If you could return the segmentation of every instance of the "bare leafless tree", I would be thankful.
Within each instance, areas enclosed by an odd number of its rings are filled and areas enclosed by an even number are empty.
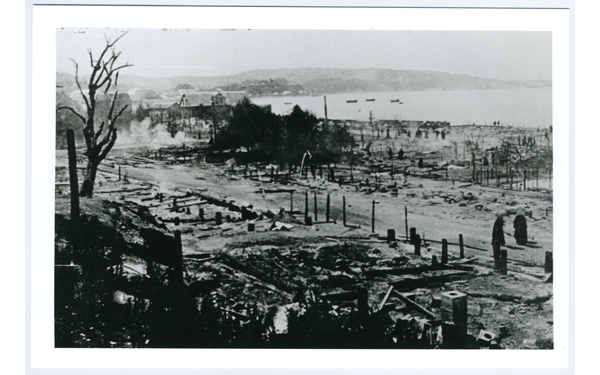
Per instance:
[[[116,142],[117,134],[116,122],[126,109],[127,105],[117,110],[115,106],[118,94],[117,85],[120,70],[126,67],[133,66],[128,63],[118,66],[116,62],[122,52],[115,52],[114,45],[127,33],[124,33],[112,41],[106,37],[106,45],[98,58],[95,61],[91,49],[88,49],[89,59],[92,70],[88,85],[88,94],[85,94],[79,81],[79,66],[75,60],[71,59],[75,65],[75,80],[86,107],[86,117],[70,106],[58,106],[56,110],[68,110],[75,114],[84,124],[83,133],[86,145],[87,165],[85,175],[79,193],[83,197],[92,197],[98,166],[105,158]],[[102,120],[97,129],[95,125],[95,115],[97,107],[96,94],[103,89],[104,94],[110,99],[110,106],[106,118]],[[111,99],[108,91],[112,86],[116,89]]]

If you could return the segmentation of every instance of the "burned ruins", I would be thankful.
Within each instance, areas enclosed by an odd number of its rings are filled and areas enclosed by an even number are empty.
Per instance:
[[[183,86],[173,94],[158,96],[118,92],[118,74],[125,75],[129,64],[116,62],[119,56],[109,38],[103,55],[90,57],[92,77],[75,81],[74,96],[57,87],[57,141],[55,179],[55,347],[115,348],[516,349],[553,349],[553,249],[552,128],[518,127],[495,121],[491,124],[454,124],[444,121],[385,119],[344,119],[327,112],[328,95],[322,98],[325,116],[319,116],[295,103],[285,115],[275,113],[269,105],[257,104],[243,91],[253,84],[231,85],[231,91]],[[390,96],[389,105],[410,105]],[[344,105],[361,105],[351,94]],[[288,83],[274,80],[270,84],[279,87]],[[297,86],[293,95],[304,92]]]

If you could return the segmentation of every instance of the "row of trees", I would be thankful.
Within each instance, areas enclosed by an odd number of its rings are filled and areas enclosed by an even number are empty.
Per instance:
[[[244,98],[234,107],[232,117],[227,125],[218,132],[216,145],[220,150],[230,149],[236,152],[243,148],[247,149],[249,160],[274,162],[283,165],[298,165],[307,151],[311,154],[310,163],[327,163],[337,161],[342,156],[344,151],[350,150],[355,146],[353,138],[345,127],[338,124],[323,126],[315,115],[302,109],[296,105],[289,115],[280,116],[252,103],[248,98]]]

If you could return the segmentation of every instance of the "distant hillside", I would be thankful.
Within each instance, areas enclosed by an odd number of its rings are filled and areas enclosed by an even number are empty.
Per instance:
[[[291,85],[298,85],[313,94],[324,94],[331,93],[424,90],[438,89],[447,90],[472,89],[486,89],[540,87],[551,87],[551,81],[536,80],[509,81],[440,72],[411,70],[364,69],[301,68],[301,69],[254,70],[230,76],[204,77],[144,77],[122,74],[119,83],[121,90],[138,87],[159,90],[164,92],[174,90],[177,85],[188,84],[200,90],[210,90],[228,87],[239,87],[245,83],[273,80],[286,80]],[[65,73],[57,73],[57,80],[65,84],[69,81],[73,84],[73,75]]]
[[[551,81],[507,81],[439,72],[411,70],[359,69],[336,69],[313,68],[307,69],[254,70],[230,77],[240,81],[285,78],[291,83],[295,83],[316,94],[370,91],[393,91],[443,89],[447,90],[466,89],[510,88],[531,87],[551,87]]]

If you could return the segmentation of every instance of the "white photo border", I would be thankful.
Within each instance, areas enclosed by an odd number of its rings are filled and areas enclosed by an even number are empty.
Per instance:
[[[32,50],[31,197],[30,302],[29,307],[31,336],[29,340],[30,365],[32,369],[86,368],[219,369],[398,369],[430,370],[451,369],[525,369],[568,370],[570,361],[570,274],[569,210],[570,152],[569,143],[571,122],[570,103],[571,9],[402,8],[240,7],[194,7],[122,6],[36,6],[32,10]],[[554,308],[555,350],[470,351],[454,350],[429,351],[407,350],[311,350],[163,349],[54,349],[53,293],[54,183],[54,140],[55,67],[56,55],[55,39],[57,27],[124,28],[284,29],[377,30],[485,30],[552,31],[553,62],[554,192]]]

